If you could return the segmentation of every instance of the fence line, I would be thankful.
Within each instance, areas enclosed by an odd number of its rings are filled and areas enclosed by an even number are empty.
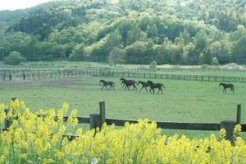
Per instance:
[[[37,71],[31,70],[18,70],[0,71],[0,80],[4,81],[17,80],[34,80],[57,79],[65,79],[78,78],[90,76],[116,77],[139,78],[164,79],[180,80],[199,81],[223,82],[238,82],[245,83],[246,81],[246,77],[233,76],[223,76],[201,75],[194,75],[180,74],[160,73],[152,72],[130,71],[113,70],[101,69],[64,69],[62,70],[35,70]]]
[[[241,124],[241,108],[241,107],[240,103],[237,107],[236,121],[232,120],[228,121],[222,121],[219,123],[194,123],[169,122],[171,121],[163,122],[156,122],[158,128],[169,129],[174,129],[195,130],[219,131],[221,128],[225,128],[227,132],[226,134],[227,134],[226,138],[230,140],[233,144],[234,142],[233,131],[236,124],[240,124],[242,128],[242,132],[246,132],[246,124]],[[135,120],[122,120],[118,119],[106,118],[105,106],[105,102],[103,101],[99,103],[99,115],[98,113],[94,114],[90,114],[90,117],[77,117],[78,121],[78,123],[85,123],[90,124],[90,129],[94,130],[95,131],[94,135],[95,135],[97,131],[96,130],[97,127],[101,128],[103,124],[103,123],[107,123],[109,125],[115,124],[117,126],[124,126],[126,122],[131,123],[136,123],[139,121]],[[10,126],[11,125],[11,121],[7,118],[5,121],[5,126],[4,130],[7,130]],[[72,135],[64,135],[64,137],[69,137],[70,141],[78,136]],[[68,120],[69,116],[65,116],[64,115],[63,120],[65,122]],[[5,110],[6,115],[8,115],[9,110]],[[47,116],[42,115],[38,115],[38,117],[45,117]],[[57,120],[59,116],[55,116],[54,120]]]

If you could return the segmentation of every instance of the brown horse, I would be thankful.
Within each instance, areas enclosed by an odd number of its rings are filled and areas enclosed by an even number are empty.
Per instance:
[[[112,81],[109,81],[101,80],[98,82],[103,84],[103,85],[101,89],[106,88],[107,90],[109,85],[110,88],[109,89],[113,88],[111,89],[115,90],[114,85],[116,84]]]
[[[219,86],[223,86],[223,93],[226,93],[226,89],[229,88],[234,94],[234,85],[230,83],[229,84],[225,83],[220,83]]]
[[[138,83],[134,80],[128,80],[124,78],[122,78],[120,79],[123,86],[123,87],[128,89],[129,90],[132,85],[133,89],[136,89],[137,90],[136,84]]]
[[[138,81],[137,85],[138,83],[138,85],[141,84],[142,86],[140,90],[138,91],[141,91],[144,87],[147,92],[149,90],[147,88],[151,85],[147,82],[143,81]]]
[[[162,88],[166,88],[165,87],[162,83],[152,83],[154,82],[148,84],[151,84],[149,85],[150,87],[150,92],[153,91],[151,92],[155,93],[155,89],[158,89],[158,94],[159,92],[163,93],[163,92]]]

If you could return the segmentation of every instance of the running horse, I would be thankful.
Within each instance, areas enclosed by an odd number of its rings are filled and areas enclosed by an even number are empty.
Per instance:
[[[151,85],[147,82],[143,81],[138,81],[137,85],[141,84],[142,86],[140,90],[138,91],[141,91],[144,87],[146,91],[148,91],[147,88]]]
[[[229,88],[234,94],[234,85],[230,83],[220,83],[219,86],[223,86],[223,93],[226,93],[227,88]]]
[[[136,84],[138,83],[134,80],[128,80],[124,78],[122,78],[120,79],[122,84],[125,89],[127,88],[129,90],[132,85],[133,89],[136,89],[137,90]]]
[[[109,86],[110,88],[109,89],[113,88],[113,90],[115,90],[114,85],[116,84],[112,81],[109,81],[101,80],[98,82],[103,84],[103,85],[101,89],[105,88],[108,89],[107,87]]]
[[[165,87],[162,83],[156,83],[150,82],[152,83],[149,82],[150,90],[151,93],[151,90],[154,94],[155,93],[155,89],[158,89],[158,94],[159,92],[163,93],[163,92],[162,88],[166,88]]]

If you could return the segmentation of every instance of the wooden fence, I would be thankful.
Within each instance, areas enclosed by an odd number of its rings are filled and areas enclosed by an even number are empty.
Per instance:
[[[236,119],[234,120],[230,120],[222,121],[219,123],[197,123],[169,122],[156,122],[158,128],[169,129],[175,129],[194,130],[215,131],[217,131],[221,129],[221,128],[225,128],[227,132],[227,134],[226,138],[230,140],[232,143],[234,142],[233,131],[236,124],[241,124],[241,127],[242,125],[242,132],[246,132],[246,124],[242,124],[241,123],[241,104],[237,105],[237,110]],[[89,117],[77,117],[78,121],[78,123],[83,123],[90,124],[90,129],[94,129],[96,134],[96,129],[97,127],[101,128],[103,124],[103,123],[107,123],[109,125],[115,124],[117,126],[125,126],[123,125],[127,122],[132,123],[137,123],[137,121],[135,120],[122,120],[118,119],[106,118],[105,102],[103,102],[105,101],[99,102],[99,113],[89,115],[91,116]],[[5,131],[10,126],[11,122],[7,119],[6,118],[5,125]],[[73,139],[78,136],[71,135],[70,134],[69,139]],[[69,116],[64,116],[64,121],[67,121],[68,117]],[[8,110],[6,110],[6,115],[8,114]]]
[[[94,76],[117,77],[139,78],[158,79],[166,79],[181,80],[200,81],[223,82],[239,82],[243,83],[246,82],[246,77],[233,76],[220,76],[198,75],[191,75],[179,74],[175,74],[156,72],[151,72],[131,71],[119,70],[99,69],[64,69],[60,70],[4,70],[0,71],[0,80],[4,81],[15,80],[34,80],[57,79],[66,79],[79,78],[89,76]]]

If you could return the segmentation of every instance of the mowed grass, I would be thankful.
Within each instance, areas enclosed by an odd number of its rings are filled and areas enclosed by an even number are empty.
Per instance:
[[[194,81],[168,80],[151,79],[155,82],[160,82],[164,84],[166,88],[164,90],[163,94],[157,93],[153,94],[144,90],[140,92],[135,90],[127,90],[122,88],[119,78],[91,77],[85,77],[80,79],[66,80],[24,81],[20,81],[0,82],[0,102],[8,104],[10,99],[14,97],[24,100],[27,106],[31,108],[32,111],[36,111],[39,109],[48,109],[53,108],[58,109],[62,107],[63,102],[68,102],[70,105],[70,110],[74,109],[78,109],[78,115],[83,116],[89,116],[90,114],[99,112],[99,101],[105,101],[106,105],[106,117],[110,118],[127,119],[133,119],[148,118],[149,120],[162,121],[187,122],[212,123],[218,123],[224,120],[236,120],[236,108],[237,104],[242,104],[242,123],[246,123],[245,101],[246,99],[246,84],[242,83],[234,83],[235,87],[235,94],[229,91],[227,94],[222,93],[222,89],[217,82],[200,82]],[[111,80],[116,83],[115,90],[101,90],[100,79]],[[175,131],[181,134],[189,134],[189,131]],[[200,131],[196,132],[192,131],[192,135],[201,135]],[[167,133],[171,134],[175,130],[166,130]],[[131,78],[135,80],[143,80],[147,81],[149,79],[137,79]],[[206,135],[211,132],[204,132]]]
[[[223,94],[222,91],[217,82],[203,82],[189,81],[167,80],[160,80],[156,79],[152,81],[164,83],[165,87],[163,94],[157,93],[153,94],[144,90],[144,88],[141,92],[134,90],[127,90],[122,88],[119,78],[103,78],[106,80],[113,80],[116,84],[116,90],[101,90],[101,87],[99,83],[100,77],[86,77],[82,79],[70,80],[22,81],[2,82],[1,81],[0,86],[1,93],[0,102],[8,103],[12,96],[25,101],[27,105],[34,111],[35,111],[41,108],[46,109],[53,108],[58,109],[62,106],[63,102],[69,102],[71,109],[76,108],[79,115],[88,116],[88,115],[99,111],[98,103],[101,101],[106,101],[106,113],[108,117],[123,119],[130,119],[147,118],[151,120],[162,121],[202,122],[219,122],[223,120],[235,120],[236,116],[236,108],[237,104],[242,104],[242,122],[246,123],[246,113],[244,111],[246,96],[246,84],[242,83],[235,83],[235,94],[229,91],[227,94]],[[148,80],[146,79],[134,79],[137,80]]]

